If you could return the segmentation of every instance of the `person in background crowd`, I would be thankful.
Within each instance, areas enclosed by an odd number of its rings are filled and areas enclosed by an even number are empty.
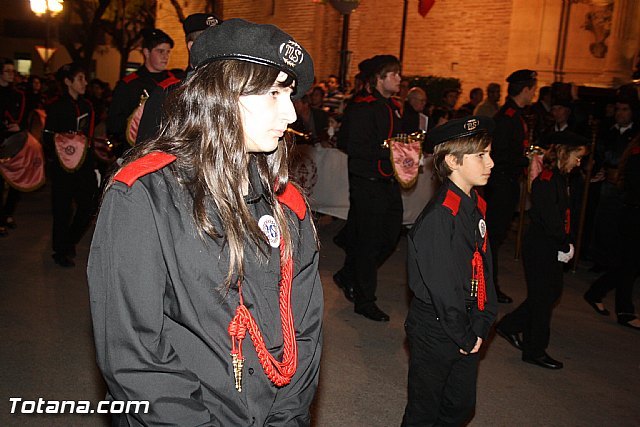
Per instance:
[[[284,132],[296,116],[291,100],[305,94],[313,80],[313,62],[308,52],[279,28],[232,18],[209,28],[191,46],[192,73],[165,101],[166,122],[160,135],[135,146],[106,189],[94,236],[87,270],[98,365],[106,381],[110,400],[148,400],[149,412],[114,414],[113,425],[238,426],[308,426],[311,422],[309,409],[318,384],[322,334],[323,296],[318,270],[318,244],[310,210],[298,189],[289,182]]]
[[[534,142],[539,141],[544,135],[550,131],[550,129],[554,124],[554,116],[552,112],[552,104],[553,100],[552,91],[550,86],[544,86],[540,88],[537,102],[531,105],[530,109],[530,113],[534,115],[535,119],[534,138]],[[559,100],[565,101],[563,98],[555,97]],[[566,103],[570,103],[570,100],[566,100]],[[567,125],[568,123],[568,116],[567,118]]]
[[[460,94],[460,90],[456,88],[450,88],[445,90],[444,90],[442,98],[442,107],[454,113],[455,111],[455,107],[458,101]]]
[[[614,225],[618,228],[616,245],[612,249],[616,255],[613,263],[608,270],[595,281],[584,295],[584,300],[599,314],[605,316],[610,314],[603,304],[603,299],[610,290],[615,289],[615,308],[617,321],[620,325],[640,330],[640,319],[636,316],[633,301],[633,289],[634,283],[639,273],[640,243],[640,135],[636,135],[628,145],[620,159],[618,185],[622,193],[622,205],[619,216],[615,221]]]
[[[510,303],[513,299],[501,291],[498,280],[499,265],[498,261],[499,249],[506,238],[518,203],[520,192],[520,186],[519,181],[522,177],[523,168],[528,165],[528,160],[525,156],[524,151],[529,146],[527,126],[523,117],[523,108],[530,105],[535,94],[537,85],[537,72],[525,69],[513,72],[507,79],[509,96],[505,104],[494,117],[496,124],[492,148],[492,155],[495,165],[485,190],[488,205],[487,219],[493,262],[494,281],[499,303]]]
[[[131,115],[139,104],[144,93],[148,96],[156,86],[166,87],[180,80],[174,74],[166,70],[171,50],[175,42],[165,33],[158,29],[145,29],[143,33],[142,51],[144,58],[144,64],[135,71],[121,79],[116,85],[107,118],[107,132],[114,147],[112,154],[116,157],[121,157],[134,141],[127,141],[127,122]]]
[[[575,168],[579,166],[582,158],[587,152],[588,140],[570,131],[553,133],[550,146],[544,156],[543,170],[533,182],[531,193],[531,207],[529,211],[530,224],[524,237],[523,250],[523,262],[527,288],[527,298],[518,308],[504,316],[496,326],[496,332],[522,353],[522,361],[550,369],[561,369],[564,364],[545,353],[549,343],[551,318],[553,306],[560,297],[563,286],[563,265],[571,260],[574,254],[574,248],[571,236],[569,190],[568,174]]]
[[[432,111],[431,115],[429,117],[428,132],[434,128],[442,125],[446,123],[452,119],[453,115],[450,111],[444,108],[439,107],[435,107]]]
[[[469,96],[471,100],[467,103],[462,105],[457,113],[458,117],[463,117],[468,115],[472,115],[478,105],[483,101],[484,97],[484,93],[482,88],[476,87],[471,90]]]
[[[345,140],[348,156],[350,207],[346,229],[346,257],[344,265],[334,276],[334,280],[349,300],[353,299],[355,312],[375,321],[389,321],[389,316],[376,305],[377,269],[395,249],[402,225],[403,209],[399,184],[394,178],[389,149],[382,146],[386,139],[401,132],[401,117],[398,104],[390,97],[398,91],[401,79],[399,61],[392,55],[377,55],[367,61],[364,66],[371,93],[362,92],[363,97],[357,97],[345,113],[339,139]]]
[[[23,129],[22,125],[26,114],[26,105],[25,96],[23,92],[15,88],[14,84],[14,80],[16,73],[15,66],[12,60],[7,58],[0,58],[1,73],[0,78],[0,142]],[[16,228],[17,225],[13,216],[21,195],[18,190],[10,186],[8,188],[6,202],[4,199],[5,180],[1,173],[0,175],[0,237],[4,237],[8,235],[8,228]]]
[[[53,258],[55,263],[66,268],[75,266],[76,245],[80,240],[89,225],[96,206],[97,180],[94,170],[95,162],[91,141],[94,132],[95,116],[91,103],[84,96],[87,85],[84,68],[74,63],[62,66],[56,73],[58,80],[65,89],[63,94],[59,99],[48,106],[45,126],[44,145],[52,164],[51,176],[52,184],[52,212],[53,216],[52,235]],[[75,139],[75,143],[62,143],[61,136]],[[67,157],[70,152],[74,153],[69,160]]]
[[[162,116],[162,106],[169,92],[177,88],[180,81],[177,80],[167,86],[163,85],[155,88],[145,103],[136,138],[136,144],[154,137],[160,127]],[[183,28],[185,35],[186,48],[189,52],[198,36],[202,34],[208,27],[215,26],[223,21],[213,14],[203,13],[197,13],[188,16],[183,23]],[[187,68],[186,73],[190,72],[193,68],[189,59],[189,64]]]
[[[420,130],[420,118],[419,114],[424,112],[428,99],[425,91],[418,87],[414,87],[409,90],[403,110],[402,127],[403,133],[410,134]]]
[[[326,111],[324,107],[324,101],[325,91],[321,86],[317,85],[312,88],[310,95],[310,106],[314,108],[321,109]]]
[[[408,383],[408,400],[401,426],[459,426],[469,419],[476,402],[476,386],[480,347],[486,340],[497,313],[497,302],[492,280],[491,265],[485,219],[486,203],[473,187],[486,185],[493,163],[490,156],[492,119],[480,116],[473,116],[463,119],[452,120],[429,133],[427,140],[427,152],[434,152],[434,168],[443,183],[437,194],[422,212],[408,235],[408,283],[414,295],[405,324],[410,353]]]
[[[323,105],[325,109],[328,109],[328,112],[332,114],[341,114],[344,108],[344,93],[340,90],[338,77],[332,74],[328,77],[327,82],[327,92],[324,98]]]
[[[489,117],[493,117],[498,111],[500,109],[501,89],[500,85],[497,83],[490,83],[487,87],[487,96],[484,102],[480,103],[476,108],[473,113],[475,115],[480,115]]]
[[[305,94],[302,98],[298,99],[294,103],[297,119],[291,126],[291,128],[309,137],[307,138],[296,135],[295,142],[298,144],[313,144],[321,142],[327,142],[329,139],[328,131],[329,125],[329,113],[323,110],[311,107],[310,104],[309,95]]]

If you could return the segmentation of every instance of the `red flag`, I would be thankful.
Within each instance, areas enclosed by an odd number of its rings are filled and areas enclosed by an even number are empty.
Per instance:
[[[419,14],[423,17],[425,17],[433,6],[435,2],[435,0],[419,0],[418,9]]]

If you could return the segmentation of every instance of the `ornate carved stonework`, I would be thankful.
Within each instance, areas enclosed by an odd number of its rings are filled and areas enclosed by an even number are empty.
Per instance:
[[[591,54],[597,58],[603,58],[607,55],[608,47],[606,43],[607,38],[610,36],[613,17],[614,0],[573,0],[572,3],[582,3],[589,6],[589,10],[585,15],[585,19],[582,28],[587,31],[591,32],[595,36],[595,41],[590,44],[589,49]]]

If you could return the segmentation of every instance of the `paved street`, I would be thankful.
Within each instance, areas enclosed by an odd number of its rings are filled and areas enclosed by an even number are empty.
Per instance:
[[[85,270],[91,233],[78,246],[77,267],[63,270],[52,262],[50,247],[51,223],[48,188],[24,195],[15,217],[19,227],[0,243],[0,426],[107,426],[108,419],[92,415],[10,415],[10,397],[20,397],[26,400],[86,400],[96,403],[104,396],[105,388],[95,363]],[[554,313],[549,354],[565,363],[565,369],[553,371],[522,363],[519,353],[499,337],[491,338],[485,347],[478,382],[478,405],[470,426],[640,426],[640,333],[617,325],[614,317],[599,317],[582,299],[583,292],[597,276],[588,272],[586,264],[575,273],[566,273],[564,294]],[[408,357],[403,326],[409,302],[405,271],[406,239],[401,240],[396,251],[379,272],[379,306],[392,316],[389,323],[376,323],[356,314],[330,278],[341,265],[344,253],[331,242],[343,222],[335,219],[319,225],[319,233],[322,241],[320,270],[325,292],[324,346],[319,390],[313,408],[314,426],[399,426],[406,399],[406,381]],[[523,300],[525,291],[521,263],[513,260],[513,238],[502,253],[501,276],[503,290],[515,299],[515,304],[500,305],[501,316]],[[640,296],[636,285],[635,304],[640,308]],[[613,310],[612,293],[604,302]]]

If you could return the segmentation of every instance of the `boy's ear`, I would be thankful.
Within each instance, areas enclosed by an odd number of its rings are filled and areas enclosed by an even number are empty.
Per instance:
[[[451,171],[457,170],[460,166],[455,155],[451,154],[446,154],[444,159],[447,165]]]

